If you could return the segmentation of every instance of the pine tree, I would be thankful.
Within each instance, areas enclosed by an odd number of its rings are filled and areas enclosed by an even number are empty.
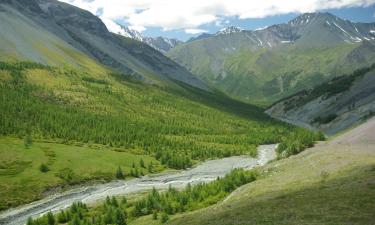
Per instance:
[[[30,216],[27,220],[27,221],[26,225],[34,225],[34,222],[32,218]]]
[[[120,166],[119,166],[116,172],[116,178],[119,179],[124,179],[125,177],[123,172]]]
[[[57,214],[57,219],[58,223],[66,223],[67,221],[67,219],[64,211],[62,209],[58,215]]]
[[[148,166],[148,172],[151,173],[153,172],[153,163],[151,162]]]
[[[111,205],[117,207],[118,207],[118,203],[116,198],[113,196],[112,195],[111,201]]]
[[[146,168],[145,165],[143,158],[141,158],[140,161],[140,165],[142,168]]]
[[[115,224],[118,225],[126,225],[126,219],[124,213],[120,211],[122,210],[118,209],[117,209],[115,213]]]
[[[47,219],[48,225],[55,225],[55,221],[56,222],[54,217],[52,213],[50,212],[48,212],[47,215]]]

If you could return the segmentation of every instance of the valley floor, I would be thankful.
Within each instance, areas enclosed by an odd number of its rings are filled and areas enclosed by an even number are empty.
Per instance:
[[[135,193],[142,193],[150,190],[154,187],[159,190],[166,190],[171,187],[180,189],[186,187],[187,184],[195,185],[201,183],[205,183],[213,181],[227,174],[235,168],[251,168],[266,164],[267,162],[276,158],[275,150],[278,144],[262,145],[258,147],[259,155],[256,159],[246,156],[235,156],[226,158],[207,161],[198,165],[197,167],[187,170],[161,173],[134,179],[127,181],[113,181],[105,184],[93,185],[87,184],[82,187],[49,196],[41,200],[0,213],[0,224],[15,225],[25,223],[28,217],[37,217],[50,211],[57,212],[78,201],[95,205],[97,202],[102,201],[108,196],[129,195],[135,195]],[[91,149],[92,154],[95,154],[95,150]]]
[[[168,224],[201,225],[216,224],[314,224],[375,224],[375,132],[371,132],[375,129],[375,118],[366,123],[352,130],[329,141],[322,143],[299,154],[267,165],[262,170],[263,178],[239,188],[222,202],[207,208],[170,217]],[[133,222],[132,225],[151,224],[159,224],[150,217],[143,217]]]

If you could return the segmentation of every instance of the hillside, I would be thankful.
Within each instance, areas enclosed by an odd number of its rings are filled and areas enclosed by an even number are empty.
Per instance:
[[[312,133],[275,121],[262,112],[262,109],[233,100],[218,92],[208,92],[180,83],[179,86],[161,87],[130,79],[123,75],[109,71],[105,73],[101,70],[96,72],[68,67],[54,67],[28,62],[7,63],[1,62],[0,67],[0,186],[0,210],[37,200],[52,191],[91,181],[102,182],[118,178],[115,171],[121,166],[126,178],[136,177],[169,168],[180,169],[190,167],[197,162],[212,158],[219,158],[234,155],[257,155],[256,148],[259,144],[282,142],[298,136],[302,146],[318,138]],[[139,162],[144,159],[144,165]]]
[[[268,104],[299,91],[313,86],[340,74],[349,73],[358,68],[370,65],[375,59],[375,32],[375,23],[356,23],[341,19],[329,13],[308,13],[300,16],[284,24],[280,24],[261,29],[250,31],[234,27],[230,27],[211,35],[206,34],[174,48],[168,52],[168,56],[187,68],[204,80],[226,93],[243,100],[264,104]]]
[[[208,90],[207,85],[202,82],[185,69],[156,50],[144,43],[109,32],[104,24],[100,19],[89,12],[56,0],[8,0],[0,2],[0,23],[1,27],[0,34],[0,48],[1,54],[0,59],[4,61],[27,60],[56,66],[69,65],[90,69],[96,66],[94,60],[121,73],[151,82],[162,84],[171,83],[177,80],[199,88]]]
[[[375,87],[375,65],[355,71],[353,74],[338,77],[330,81],[317,86],[312,89],[305,90],[278,102],[265,111],[270,115],[275,118],[306,127],[320,130],[324,132],[328,135],[333,135],[339,132],[361,123],[374,115],[375,109],[375,97],[374,93]]]
[[[375,201],[375,191],[374,187],[375,173],[374,162],[375,164],[374,137],[375,120],[373,119],[342,136],[307,150],[298,155],[266,165],[261,171],[264,176],[252,183],[242,186],[223,201],[210,207],[196,211],[188,212],[172,217],[166,224],[206,225],[213,224],[227,225],[232,224],[364,224],[373,224]],[[150,217],[144,217],[132,223],[132,225],[153,224],[160,224],[154,220]],[[367,137],[361,137],[364,133]],[[356,137],[351,139],[347,137]]]

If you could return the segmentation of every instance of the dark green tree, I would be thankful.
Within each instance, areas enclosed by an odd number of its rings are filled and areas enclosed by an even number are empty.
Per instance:
[[[124,179],[125,177],[123,172],[120,166],[119,166],[116,172],[116,178],[119,179]]]
[[[55,220],[54,214],[53,216],[52,212],[48,212],[47,215],[47,221],[48,225],[55,225],[56,221]]]
[[[48,166],[46,164],[42,163],[39,167],[39,170],[43,173],[45,173],[49,171],[50,170]]]
[[[143,158],[141,158],[140,161],[140,165],[142,168],[146,168],[145,165]]]

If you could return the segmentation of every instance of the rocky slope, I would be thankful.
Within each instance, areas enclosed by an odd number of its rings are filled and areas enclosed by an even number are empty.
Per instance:
[[[140,41],[147,44],[157,50],[164,54],[168,52],[171,49],[177,46],[178,45],[183,43],[182,41],[172,38],[160,37],[162,36],[156,37],[145,37],[139,32],[135,30],[128,28],[129,27],[119,26],[121,27],[121,31],[119,33],[120,35]]]
[[[170,83],[177,80],[202,89],[209,89],[206,85],[185,69],[146,44],[109,32],[101,20],[89,12],[55,0],[7,0],[0,3],[0,48],[2,60],[26,60],[55,65],[70,64],[80,66],[90,67],[95,63],[88,63],[93,59],[122,73],[141,79],[153,82]]]
[[[200,36],[174,48],[168,52],[168,56],[220,89],[231,95],[247,100],[269,103],[329,79],[337,75],[350,72],[358,68],[370,65],[375,59],[375,23],[356,23],[342,19],[328,13],[308,13],[299,16],[289,22],[251,31],[230,27],[215,34],[207,34]]]
[[[333,135],[348,128],[360,123],[373,116],[375,112],[375,65],[358,71],[348,76],[339,77],[314,88],[298,93],[275,104],[266,111],[271,116],[278,119],[301,126],[321,130],[328,135]]]

